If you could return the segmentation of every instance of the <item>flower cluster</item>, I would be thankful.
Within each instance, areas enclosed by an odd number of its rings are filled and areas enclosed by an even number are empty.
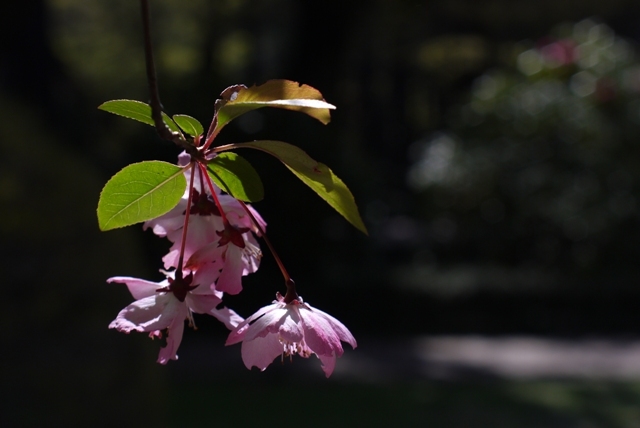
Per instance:
[[[170,360],[177,360],[177,350],[182,340],[185,319],[195,329],[193,313],[212,315],[220,321],[231,331],[226,345],[242,342],[242,357],[248,369],[255,365],[263,371],[278,355],[289,356],[296,354],[307,358],[313,353],[321,360],[323,369],[328,378],[333,371],[336,359],[344,353],[340,341],[345,341],[355,348],[356,341],[344,325],[334,318],[304,303],[295,292],[293,281],[287,281],[288,293],[284,298],[278,294],[278,300],[245,320],[232,310],[221,305],[224,293],[237,294],[242,291],[242,277],[257,271],[262,254],[256,238],[264,237],[266,224],[255,209],[221,191],[212,181],[200,162],[183,153],[177,162],[184,170],[187,186],[180,202],[168,213],[144,223],[144,228],[152,230],[157,236],[166,238],[173,244],[163,259],[165,279],[158,283],[130,277],[112,277],[107,281],[126,284],[135,301],[121,311],[109,326],[121,332],[147,332],[151,338],[166,338],[166,344],[159,352],[158,363],[165,364]]]

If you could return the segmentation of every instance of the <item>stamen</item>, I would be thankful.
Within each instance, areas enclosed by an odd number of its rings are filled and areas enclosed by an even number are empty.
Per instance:
[[[191,310],[189,310],[187,316],[188,323],[189,327],[193,328],[194,331],[197,331],[197,326],[195,325],[195,321],[193,317],[193,314]]]
[[[262,253],[260,249],[256,246],[247,241],[245,241],[245,247],[243,250],[243,254],[249,257],[253,257],[257,259],[257,260],[261,260],[262,256]]]

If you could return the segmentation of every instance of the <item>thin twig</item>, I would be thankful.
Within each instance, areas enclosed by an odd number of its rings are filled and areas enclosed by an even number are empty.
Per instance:
[[[180,133],[171,131],[164,122],[162,115],[163,106],[160,99],[154,60],[151,38],[150,19],[149,4],[148,0],[141,0],[141,9],[143,25],[145,57],[147,78],[150,96],[150,104],[152,112],[152,116],[157,132],[162,139],[173,142],[184,149],[195,158],[199,158],[200,156],[195,146],[184,139]]]

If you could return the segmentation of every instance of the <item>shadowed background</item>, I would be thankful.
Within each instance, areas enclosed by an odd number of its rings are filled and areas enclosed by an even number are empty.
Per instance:
[[[261,174],[267,197],[255,206],[269,224],[269,235],[306,300],[344,322],[360,342],[357,351],[348,350],[327,382],[315,358],[273,364],[263,373],[244,369],[238,346],[224,348],[225,328],[212,320],[197,316],[198,331],[187,331],[177,361],[163,367],[154,363],[160,342],[107,330],[108,323],[132,300],[125,287],[105,284],[109,276],[124,275],[156,279],[169,244],[136,226],[100,234],[95,214],[100,189],[109,177],[129,163],[152,159],[175,161],[178,149],[158,139],[153,128],[96,110],[100,102],[121,98],[147,100],[139,5],[136,1],[54,0],[11,3],[3,15],[0,72],[0,234],[2,243],[4,296],[1,372],[6,394],[0,417],[9,426],[210,426],[273,425],[295,417],[310,425],[416,426],[631,427],[640,423],[638,378],[514,378],[502,371],[452,362],[444,372],[438,360],[422,358],[421,337],[544,337],[571,344],[594,337],[633,342],[640,326],[637,260],[640,113],[639,6],[633,1],[407,1],[299,2],[292,0],[152,1],[152,24],[161,96],[166,112],[188,114],[208,125],[216,96],[231,83],[258,84],[277,77],[314,85],[336,109],[327,127],[301,114],[264,108],[236,119],[219,137],[220,144],[269,138],[294,143],[334,170],[352,190],[371,235],[361,235],[273,158],[261,153],[241,152]],[[227,302],[245,317],[269,302],[284,286],[272,256],[266,252],[259,272],[245,278],[245,291]]]

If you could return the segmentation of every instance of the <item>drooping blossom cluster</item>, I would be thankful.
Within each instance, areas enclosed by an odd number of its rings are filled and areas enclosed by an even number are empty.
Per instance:
[[[236,199],[226,194],[221,193],[220,189],[197,169],[194,170],[192,203],[189,209],[189,224],[184,235],[185,218],[189,196],[189,185],[177,206],[165,215],[146,222],[144,228],[151,228],[156,235],[167,238],[173,243],[168,254],[163,259],[165,269],[179,269],[180,252],[184,243],[183,256],[185,267],[193,273],[195,283],[202,287],[207,287],[214,291],[237,294],[242,290],[241,277],[256,271],[260,263],[261,251],[254,235],[265,229],[266,224],[259,214],[250,206],[244,206]],[[187,166],[191,157],[184,153],[179,156],[179,165]],[[191,178],[191,169],[185,172],[188,184]],[[254,224],[252,217],[257,221],[258,225]],[[212,191],[217,195],[213,199]],[[215,201],[219,203],[220,209]]]
[[[242,342],[241,353],[246,367],[250,369],[255,366],[263,370],[278,356],[292,356],[296,354],[308,358],[313,352],[321,361],[323,370],[328,378],[335,368],[336,358],[341,356],[343,352],[341,341],[347,342],[355,349],[357,344],[355,339],[347,328],[339,321],[333,317],[303,302],[302,298],[293,299],[290,303],[285,303],[285,298],[278,293],[277,298],[272,304],[263,308],[242,322],[232,331],[227,340],[227,345]]]
[[[167,238],[172,244],[169,251],[163,258],[165,280],[158,282],[129,277],[112,277],[107,281],[126,284],[135,301],[121,311],[108,327],[127,333],[133,331],[149,333],[150,338],[165,338],[166,344],[159,352],[158,362],[162,364],[178,359],[177,351],[182,339],[185,319],[195,329],[194,313],[211,315],[221,321],[231,331],[226,345],[242,342],[242,357],[248,369],[255,365],[263,371],[278,355],[287,356],[298,355],[307,358],[312,354],[316,354],[327,377],[333,372],[336,360],[343,352],[341,340],[356,348],[356,341],[346,327],[333,317],[306,304],[294,292],[288,300],[278,294],[278,299],[245,320],[231,309],[222,306],[224,293],[237,294],[242,291],[242,277],[257,271],[262,254],[257,239],[265,232],[266,224],[255,209],[222,192],[188,155],[184,153],[179,158],[178,165],[183,166],[188,185],[178,205],[166,214],[144,223],[144,229],[150,229],[159,237]]]

